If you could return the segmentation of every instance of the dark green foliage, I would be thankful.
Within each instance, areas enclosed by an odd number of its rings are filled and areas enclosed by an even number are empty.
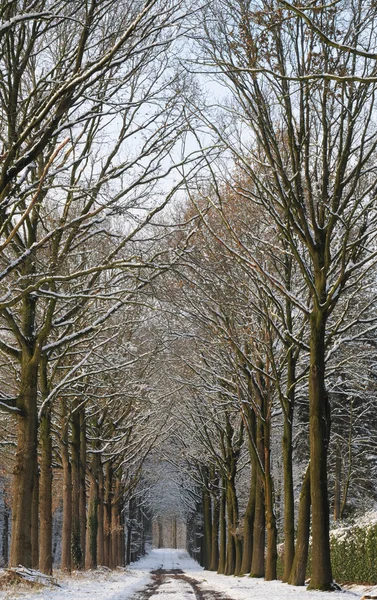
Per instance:
[[[334,579],[340,583],[348,582],[375,585],[377,584],[377,523],[366,527],[354,526],[346,530],[340,535],[331,535],[331,554]]]
[[[347,583],[351,583],[373,585],[377,585],[377,523],[364,527],[358,526],[351,526],[340,533],[339,532],[330,534],[331,556],[333,575],[335,581],[342,584]],[[310,579],[311,571],[311,548],[309,548],[308,564],[306,576]]]

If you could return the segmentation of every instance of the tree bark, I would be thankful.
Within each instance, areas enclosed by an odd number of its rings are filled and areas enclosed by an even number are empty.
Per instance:
[[[274,512],[273,499],[273,485],[271,471],[270,429],[271,425],[270,414],[265,418],[264,425],[264,440],[265,460],[264,464],[265,476],[265,492],[266,514],[267,540],[267,550],[265,570],[265,579],[268,581],[276,580],[277,576],[277,533],[276,520]]]
[[[220,501],[219,530],[219,557],[218,574],[225,574],[226,554],[226,497],[225,480],[223,477],[222,486]]]
[[[97,565],[104,565],[105,563],[104,555],[105,555],[104,525],[104,518],[105,520],[104,511],[104,485],[103,468],[101,464],[99,464],[98,477],[98,526],[97,549]]]
[[[38,427],[37,412],[37,393],[38,361],[36,357],[24,352],[22,358],[20,378],[20,392],[16,404],[20,412],[17,416],[17,449],[13,474],[12,530],[10,560],[10,566],[22,565],[26,567],[31,567],[32,561],[32,545],[31,538],[32,516],[32,499],[35,475],[37,468],[37,431]]]
[[[255,513],[256,496],[257,476],[257,469],[254,451],[250,449],[251,473],[250,488],[248,501],[245,512],[244,519],[244,533],[243,552],[241,569],[241,573],[244,574],[250,573],[251,567],[253,548],[253,532]]]
[[[53,566],[52,561],[52,481],[53,477],[52,470],[52,450],[51,427],[51,409],[49,405],[44,412],[41,419],[40,430],[41,455],[40,462],[41,469],[40,480],[40,509],[39,513],[40,525],[40,546],[39,569],[44,573],[51,575]]]
[[[265,569],[265,514],[264,491],[264,487],[259,474],[257,478],[256,492],[255,515],[253,533],[253,551],[250,575],[253,577],[264,577]]]
[[[218,542],[219,534],[219,518],[220,504],[217,489],[213,495],[212,529],[211,550],[211,556],[210,571],[217,571],[219,564],[219,540]]]
[[[40,532],[40,541],[39,570],[51,576],[53,567],[52,552],[52,483],[53,479],[52,466],[52,448],[51,425],[51,404],[47,403],[44,407],[42,412],[40,424],[40,445],[41,449],[40,458],[40,505],[39,510]],[[41,364],[41,379],[42,402],[47,398],[49,392],[46,372],[47,362],[45,358]]]
[[[265,573],[265,508],[264,485],[264,477],[261,473],[257,473],[255,511],[253,534],[253,548],[252,561],[250,575],[253,577],[263,577]],[[263,425],[261,419],[257,417],[256,429],[257,449],[261,464],[264,464],[264,434]]]
[[[87,536],[86,545],[87,549],[85,567],[87,569],[96,569],[97,565],[97,546],[98,524],[98,483],[97,479],[98,467],[98,454],[93,454],[90,471],[90,485],[88,503],[87,528]]]
[[[160,516],[157,518],[158,534],[158,547],[159,549],[163,548],[163,533],[162,520]]]
[[[72,433],[71,440],[71,457],[72,479],[72,561],[74,569],[82,569],[84,565],[83,560],[81,537],[80,510],[80,424],[80,414],[77,409],[78,401],[77,399],[74,404],[74,408],[71,419],[71,429]]]
[[[231,499],[233,507],[233,530],[235,553],[235,560],[234,575],[238,577],[241,573],[242,555],[242,543],[241,538],[239,532],[239,516],[238,501],[236,493],[235,483],[233,480],[231,487]]]
[[[39,565],[39,469],[37,464],[36,471],[34,477],[34,481],[32,499],[32,515],[31,538],[31,560],[32,560],[31,564],[33,569],[38,569]]]
[[[296,546],[296,550],[291,572],[288,581],[289,584],[294,585],[304,585],[305,583],[309,545],[310,525],[310,507],[311,503],[310,498],[310,465],[309,463],[304,478],[300,495],[300,499],[298,517],[298,524]]]
[[[227,529],[227,541],[226,550],[225,575],[232,575],[235,573],[236,557],[235,540],[233,532],[233,525],[234,521],[233,506],[231,494],[230,489],[230,482],[227,481],[226,499]]]
[[[330,425],[330,409],[325,386],[325,327],[326,321],[325,316],[320,309],[314,309],[311,315],[310,360],[309,393],[310,443],[310,477],[312,512],[312,574],[309,589],[318,589],[323,591],[332,589],[333,582],[330,555],[329,524],[329,509],[327,479],[327,453]]]
[[[113,475],[111,463],[107,461],[106,468],[105,488],[104,509],[104,516],[105,514],[104,523],[104,563],[106,567],[111,567],[112,563],[111,546],[111,507],[113,495],[112,489],[113,483]]]
[[[87,461],[86,452],[86,419],[85,408],[83,407],[80,411],[80,444],[79,479],[80,490],[79,503],[80,538],[82,554],[82,563],[85,564],[86,552],[86,465]],[[98,563],[102,565],[102,562]]]
[[[228,533],[227,553],[226,558],[225,575],[240,575],[241,571],[242,557],[242,545],[238,530],[239,513],[238,512],[238,503],[236,493],[234,477],[232,477],[227,483],[227,511]]]
[[[225,569],[225,574],[228,575],[234,574],[238,576],[241,572],[242,556],[242,544],[239,532],[239,518],[238,503],[235,484],[235,480],[237,472],[237,464],[240,452],[240,446],[243,429],[243,423],[241,420],[239,441],[235,444],[234,439],[234,428],[230,421],[228,415],[226,415],[226,451],[225,455],[226,463],[226,496],[227,518],[227,551]]]
[[[204,545],[203,550],[203,565],[206,569],[210,569],[211,559],[211,552],[212,530],[211,500],[210,493],[208,489],[208,474],[205,474],[204,479],[204,485],[202,494],[203,508],[203,534],[204,538],[203,541]]]
[[[116,568],[117,566],[121,566],[120,547],[119,541],[119,537],[121,526],[120,514],[121,506],[121,483],[118,477],[115,482],[114,494],[111,509],[111,544],[112,564],[112,568]]]
[[[117,537],[118,545],[118,566],[125,567],[125,547],[124,524],[124,518],[122,508],[120,504],[118,506],[118,522],[119,524]]]
[[[288,363],[287,368],[288,372],[287,393],[287,403],[284,409],[284,428],[282,444],[283,448],[284,495],[284,563],[283,582],[287,582],[291,572],[295,553],[294,536],[294,524],[295,520],[294,503],[293,468],[292,443],[293,414],[294,408],[294,398],[295,392],[294,387],[296,379],[295,370],[295,361],[292,355],[292,349],[290,349],[288,357]]]
[[[127,536],[126,555],[126,564],[130,564],[131,562],[131,550],[132,532],[132,528],[131,524],[128,524],[127,527]]]
[[[61,449],[61,455],[63,471],[63,515],[62,538],[62,546],[61,567],[62,571],[71,572],[72,566],[71,543],[72,519],[72,482],[71,465],[69,455],[68,442],[68,426],[66,422],[66,411],[63,400],[63,415]]]

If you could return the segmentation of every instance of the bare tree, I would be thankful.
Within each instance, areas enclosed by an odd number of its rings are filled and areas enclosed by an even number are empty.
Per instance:
[[[313,571],[311,588],[328,589],[332,584],[329,537],[329,513],[327,479],[327,453],[330,431],[330,409],[325,382],[325,360],[331,315],[347,289],[356,284],[374,262],[376,229],[374,157],[377,143],[374,122],[375,83],[355,77],[369,68],[368,57],[359,57],[321,42],[317,53],[315,34],[302,20],[288,19],[277,3],[260,2],[255,12],[248,1],[217,3],[210,7],[206,16],[201,48],[232,94],[234,104],[228,109],[235,126],[210,123],[223,143],[233,154],[246,181],[252,181],[252,186],[237,184],[243,196],[267,210],[301,272],[302,281],[310,300],[310,308],[288,290],[285,282],[269,277],[271,285],[281,290],[308,319],[310,326],[310,372],[309,376],[310,448]],[[361,14],[356,7],[352,22],[358,24],[355,35],[368,36],[368,45],[375,45],[374,33],[361,21]],[[341,76],[345,69],[356,78],[352,85],[336,78],[320,78],[311,83],[311,75],[329,72]],[[329,9],[324,27],[335,31],[342,11],[335,6]],[[262,268],[256,257],[250,266],[256,270]]]
[[[178,33],[183,17],[183,3],[154,1],[120,4],[115,2],[33,2],[33,12],[22,13],[23,3],[11,2],[3,8],[2,51],[2,85],[1,108],[3,157],[0,190],[1,214],[3,302],[0,308],[6,334],[1,344],[2,350],[20,362],[20,384],[16,400],[3,403],[18,414],[18,461],[14,473],[13,528],[11,564],[31,564],[31,497],[36,474],[38,371],[43,354],[53,354],[81,336],[95,330],[126,302],[128,283],[117,281],[117,291],[111,292],[102,273],[122,269],[132,274],[133,288],[141,265],[140,254],[130,259],[125,247],[167,202],[173,193],[167,192],[158,200],[152,184],[173,171],[169,157],[182,129],[178,123],[179,110],[178,77],[166,53]],[[90,257],[84,247],[93,236],[105,240],[112,216],[124,214],[124,230],[114,245],[106,244]],[[80,323],[80,316],[94,296],[100,301],[102,293],[103,311],[89,324]]]

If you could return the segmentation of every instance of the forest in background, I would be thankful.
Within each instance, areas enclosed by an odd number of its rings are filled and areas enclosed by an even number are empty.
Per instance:
[[[350,519],[374,507],[376,471],[376,237],[377,213],[376,28],[377,6],[371,1],[289,3],[284,0],[210,0],[199,6],[188,0],[10,0],[0,4],[0,377],[0,526],[3,563],[37,568],[50,575],[54,566],[65,570],[122,566],[139,555],[164,518],[177,529],[177,523],[186,523],[188,549],[208,570],[276,579],[279,568],[284,582],[303,586],[310,552],[310,589],[332,589],[330,523]]]

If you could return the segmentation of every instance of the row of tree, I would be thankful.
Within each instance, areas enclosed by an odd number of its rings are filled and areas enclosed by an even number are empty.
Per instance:
[[[276,479],[283,479],[284,581],[304,584],[311,524],[311,588],[331,589],[333,583],[330,552],[329,451],[332,469],[334,519],[344,516],[352,501],[370,491],[375,473],[373,418],[375,402],[376,194],[375,59],[374,7],[368,3],[305,6],[302,10],[286,2],[228,0],[209,4],[195,32],[196,63],[223,84],[228,96],[219,106],[195,100],[190,109],[200,116],[216,146],[225,150],[223,160],[207,161],[208,174],[188,190],[194,208],[185,217],[199,216],[200,228],[190,240],[188,251],[169,277],[169,292],[161,290],[161,303],[169,318],[172,341],[173,381],[185,386],[184,405],[190,417],[177,441],[186,457],[188,471],[197,483],[203,516],[202,559],[206,566],[230,573],[245,573],[275,579],[278,549]],[[247,450],[251,467],[250,491],[242,525],[237,502],[246,498],[237,488],[237,475]],[[295,507],[297,466],[302,474],[298,516]],[[282,475],[272,471],[272,461],[282,456]],[[196,439],[196,446],[187,445],[185,439]],[[194,528],[199,524],[192,515],[189,520]],[[197,550],[195,533],[189,537]]]
[[[173,353],[169,355],[170,378],[176,386],[184,386],[173,412],[175,425],[174,450],[169,459],[192,480],[196,490],[188,499],[188,533],[191,549],[206,567],[228,574],[249,573],[275,580],[277,574],[277,543],[283,541],[283,580],[302,586],[306,579],[311,517],[309,383],[310,323],[306,317],[301,319],[279,292],[262,280],[260,271],[251,270],[233,255],[228,225],[231,221],[236,229],[247,220],[244,204],[235,192],[223,191],[222,210],[227,210],[227,227],[219,218],[218,211],[207,207],[206,216],[209,226],[191,237],[190,252],[171,281],[169,294],[163,298],[164,309],[170,318]],[[369,507],[374,501],[375,460],[373,427],[376,401],[374,325],[376,314],[368,283],[346,319],[343,310],[335,316],[349,333],[347,343],[334,337],[327,345],[326,378],[328,407],[327,422],[328,426],[326,476],[330,483],[326,488],[328,524],[330,499],[335,521]],[[272,262],[279,245],[266,220],[259,226],[255,215],[247,247],[257,244],[269,261],[269,275],[275,278],[286,266],[279,256]],[[290,261],[290,281],[298,285],[300,280]],[[368,318],[361,325],[359,309],[368,306]],[[351,305],[353,298],[348,296],[344,303]],[[253,247],[253,256],[258,255],[258,248]]]
[[[222,273],[215,293],[208,291],[214,301],[205,318],[219,337],[219,346],[234,367],[221,375],[219,395],[237,394],[243,424],[254,456],[254,466],[264,494],[267,541],[266,577],[275,577],[276,533],[270,472],[270,443],[275,403],[278,399],[283,421],[285,579],[295,579],[296,560],[301,561],[300,552],[294,553],[292,462],[296,398],[303,395],[307,398],[309,465],[302,492],[303,504],[299,519],[298,550],[303,527],[308,532],[305,485],[310,487],[312,552],[311,588],[328,589],[332,584],[329,533],[329,509],[327,459],[330,437],[331,415],[330,382],[344,398],[351,395],[354,361],[350,354],[363,345],[367,372],[364,382],[367,394],[373,385],[375,313],[376,201],[375,54],[374,7],[368,3],[308,6],[297,12],[286,3],[227,1],[208,6],[197,60],[216,72],[232,98],[216,120],[202,109],[203,118],[213,130],[215,138],[233,156],[236,169],[212,167],[213,181],[199,194],[192,194],[205,229],[218,241],[217,257],[221,246],[237,266],[232,283],[228,273]],[[205,355],[203,369],[211,367],[211,355]],[[205,287],[204,275],[200,275],[199,287]],[[228,510],[228,522],[232,522],[232,509]],[[229,301],[231,285],[236,289]],[[237,528],[233,528],[237,549]],[[200,320],[205,316],[200,305]],[[232,482],[231,470],[226,477]],[[220,375],[218,363],[214,372]]]
[[[137,482],[143,462],[162,427],[163,416],[156,413],[153,392],[143,385],[153,367],[151,359],[158,348],[148,342],[151,301],[146,290],[175,260],[160,235],[153,230],[152,223],[181,185],[178,154],[181,136],[187,128],[179,91],[181,75],[174,56],[184,29],[185,6],[181,0],[110,1],[106,0],[24,2],[13,0],[0,6],[0,215],[1,263],[0,338],[3,466],[13,472],[11,494],[12,525],[10,565],[38,566],[49,574],[52,569],[53,503],[62,502],[62,569],[93,567],[99,562],[113,567],[124,563],[123,509]]]
[[[78,2],[39,0],[28,3],[15,0],[0,6],[0,75],[1,164],[0,187],[1,292],[2,462],[13,471],[11,564],[37,565],[51,573],[54,488],[63,505],[62,568],[124,563],[124,505],[131,502],[137,528],[148,513],[175,515],[174,502],[180,497],[179,517],[188,519],[190,546],[195,552],[200,538],[202,563],[221,572],[276,577],[278,536],[284,531],[284,581],[304,583],[311,521],[312,588],[327,589],[332,586],[329,534],[328,459],[332,465],[335,518],[342,516],[376,473],[369,442],[375,393],[375,342],[376,187],[375,62],[374,3],[360,2],[298,8],[280,0],[218,0],[192,10],[183,0],[87,0]],[[175,491],[191,482],[185,493],[156,501],[157,482],[142,468],[156,442],[164,443],[163,464],[176,465]],[[228,96],[220,103],[206,101],[190,83],[189,68],[216,78]],[[165,209],[184,185],[186,198],[174,215]],[[180,39],[193,40],[186,62]],[[295,506],[298,480],[302,487],[298,512]]]

